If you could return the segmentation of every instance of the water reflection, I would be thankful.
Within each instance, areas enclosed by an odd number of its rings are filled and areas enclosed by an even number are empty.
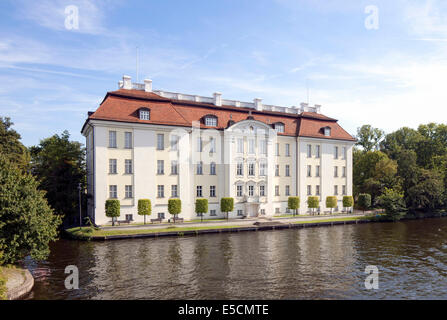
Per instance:
[[[430,219],[423,221],[340,226],[333,227],[231,234],[217,234],[194,237],[101,242],[79,242],[62,240],[52,245],[52,252],[47,262],[36,263],[28,258],[25,263],[33,272],[37,282],[30,298],[43,299],[278,299],[319,299],[418,298],[447,298],[447,294],[444,289],[447,270],[447,219]],[[380,273],[379,290],[369,291],[364,288],[365,270],[366,265],[378,265]],[[80,272],[80,290],[66,290],[64,286],[66,265],[76,265]]]

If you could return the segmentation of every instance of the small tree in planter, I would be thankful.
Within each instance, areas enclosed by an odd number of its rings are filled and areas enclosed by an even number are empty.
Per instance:
[[[203,198],[198,198],[197,200],[196,198],[195,208],[195,212],[201,216],[201,222],[203,222],[203,214],[207,213],[208,211],[208,200]]]
[[[310,208],[312,209],[312,213],[314,213],[314,209],[318,208],[319,206],[319,197],[315,196],[309,196],[307,200],[308,208]]]
[[[297,196],[291,196],[289,197],[288,198],[288,208],[294,210],[294,217],[296,214],[296,210],[299,209],[300,205],[300,198]]]
[[[151,215],[151,201],[148,199],[139,199],[138,202],[138,215],[143,215],[144,217],[144,224],[146,224],[146,217],[147,215]]]
[[[364,213],[366,209],[367,211],[371,206],[371,195],[369,194],[359,194],[358,199],[358,206]]]
[[[221,198],[220,208],[221,212],[226,212],[227,214],[227,221],[229,218],[229,212],[233,211],[234,209],[234,199],[230,197],[223,197],[225,198]]]
[[[171,215],[174,215],[174,223],[175,225],[176,215],[180,213],[181,213],[181,200],[176,198],[174,198],[168,200],[168,210]]]
[[[354,201],[352,196],[343,196],[343,207],[348,208],[350,208],[354,206]],[[347,212],[349,212],[349,209],[347,209]]]
[[[326,199],[326,207],[331,209],[331,212],[330,212],[332,215],[332,209],[337,207],[337,200],[336,196],[327,196]]]
[[[108,199],[110,200],[106,200],[105,205],[106,216],[112,218],[112,226],[114,226],[115,220],[114,218],[116,218],[120,216],[120,201],[116,199]]]

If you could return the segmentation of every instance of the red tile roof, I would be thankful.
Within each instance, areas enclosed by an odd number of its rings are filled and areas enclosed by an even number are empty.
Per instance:
[[[180,126],[190,127],[193,121],[199,121],[206,115],[212,114],[218,118],[217,129],[226,129],[230,120],[237,122],[244,120],[249,116],[256,120],[269,124],[280,122],[284,123],[285,131],[279,135],[297,136],[355,141],[353,137],[337,124],[337,120],[320,114],[309,112],[304,112],[300,114],[295,114],[267,111],[259,111],[249,108],[230,106],[217,106],[208,103],[169,99],[160,96],[154,93],[137,90],[129,90],[121,89],[116,91],[108,92],[98,109],[87,118],[86,123],[90,120],[105,120],[125,122]],[[139,120],[138,110],[143,107],[149,108],[151,113],[150,120]],[[331,136],[327,137],[323,135],[322,127],[331,127]],[[207,128],[202,122],[200,127]]]

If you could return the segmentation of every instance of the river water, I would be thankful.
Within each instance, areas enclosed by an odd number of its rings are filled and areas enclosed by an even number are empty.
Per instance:
[[[447,217],[392,223],[381,223],[273,231],[214,234],[191,237],[173,238],[121,240],[104,242],[86,242],[61,240],[51,245],[51,254],[47,261],[36,263],[28,258],[25,263],[31,270],[36,280],[30,299],[384,299],[447,299]],[[79,290],[65,290],[64,280],[69,275],[64,272],[67,265],[75,265],[79,270]],[[379,289],[365,289],[365,268],[369,265],[377,266],[379,273]]]

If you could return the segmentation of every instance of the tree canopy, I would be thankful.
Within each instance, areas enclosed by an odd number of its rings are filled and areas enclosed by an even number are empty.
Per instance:
[[[28,151],[26,147],[20,142],[21,136],[15,130],[11,128],[13,124],[8,117],[0,117],[0,154],[4,156],[10,163],[15,165],[21,169],[26,170],[29,166],[30,156]]]

